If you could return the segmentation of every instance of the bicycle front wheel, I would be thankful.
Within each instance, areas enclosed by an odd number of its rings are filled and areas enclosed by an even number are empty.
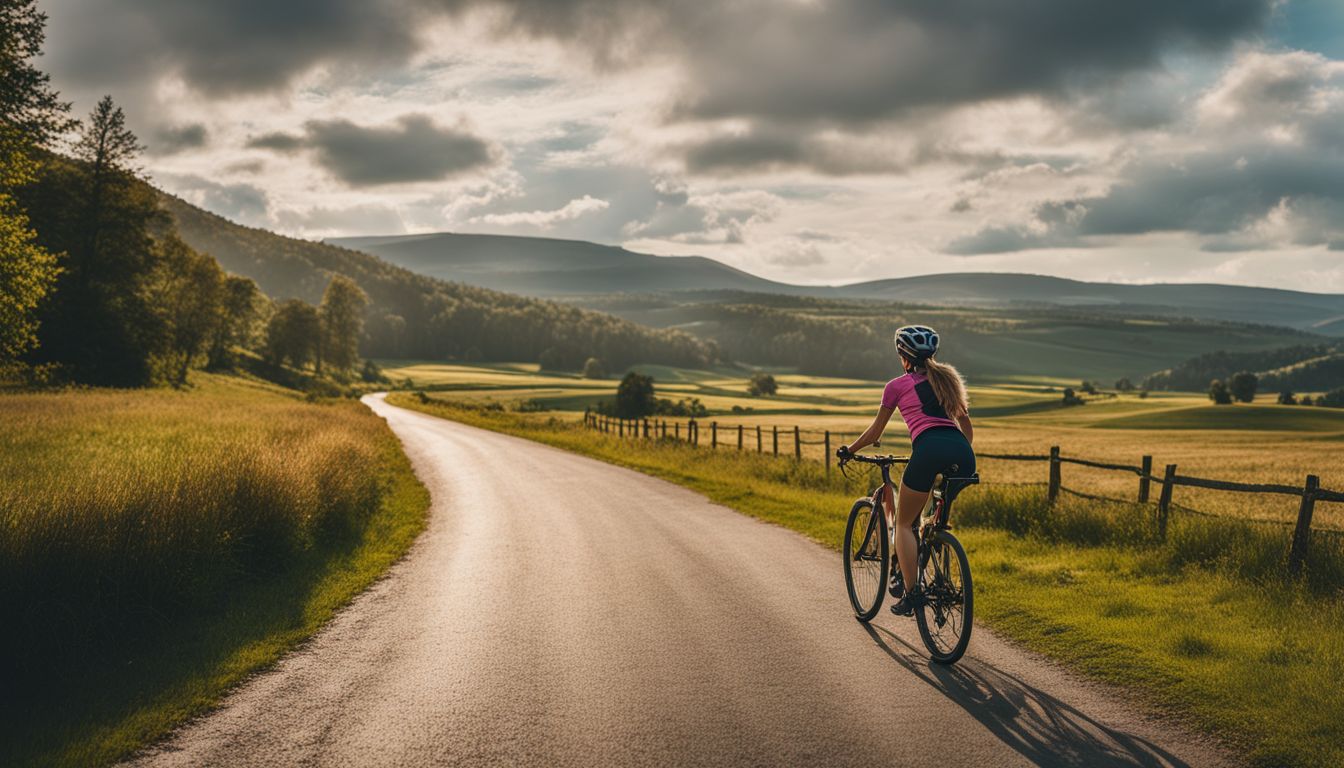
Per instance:
[[[920,635],[934,662],[944,664],[954,663],[964,655],[970,640],[973,621],[973,587],[969,563],[963,547],[953,534],[946,530],[937,530],[933,535],[929,545],[929,556],[924,568],[923,580],[927,603],[915,613]]]
[[[852,507],[846,527],[843,552],[846,585],[850,601],[856,617],[860,622],[869,622],[878,612],[886,595],[885,581],[889,566],[889,542],[887,526],[883,514],[874,512],[872,501],[866,498],[857,500]]]

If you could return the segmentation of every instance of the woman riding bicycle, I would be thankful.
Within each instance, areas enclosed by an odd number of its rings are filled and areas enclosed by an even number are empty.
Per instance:
[[[916,573],[917,543],[912,526],[927,502],[936,475],[956,464],[959,476],[974,475],[976,462],[972,448],[973,430],[969,416],[967,395],[961,376],[954,367],[933,360],[938,348],[939,336],[931,327],[912,325],[897,329],[894,341],[906,373],[886,384],[878,412],[869,428],[849,446],[842,446],[836,453],[844,458],[878,441],[895,410],[899,410],[912,439],[912,453],[903,475],[895,510],[896,555],[903,584],[917,585]],[[899,615],[911,615],[922,599],[916,588],[905,592],[890,610]],[[887,485],[884,495],[889,526],[893,517],[892,488]],[[893,595],[898,587],[893,575]]]

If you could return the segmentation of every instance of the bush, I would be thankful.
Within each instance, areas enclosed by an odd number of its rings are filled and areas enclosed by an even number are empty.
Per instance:
[[[1066,406],[1074,406],[1086,404],[1086,401],[1079,397],[1072,388],[1065,388],[1063,392],[1062,403]]]
[[[605,368],[601,360],[595,357],[589,357],[585,362],[582,371],[583,377],[589,379],[603,379],[607,377]]]
[[[1208,395],[1213,402],[1218,405],[1222,405],[1231,404],[1233,400],[1231,392],[1223,381],[1215,379],[1210,384]]]
[[[622,380],[618,387],[614,403],[615,415],[621,418],[642,418],[654,413],[657,408],[653,377],[630,371]]]
[[[1310,406],[1314,405],[1313,399],[1309,395],[1305,395],[1300,399],[1300,404],[1304,406]]]
[[[1135,386],[1129,378],[1122,378],[1117,380],[1114,388],[1120,392],[1129,392],[1134,390]]]
[[[1338,388],[1319,396],[1316,401],[1316,405],[1336,408],[1344,408],[1344,388]]]
[[[756,373],[750,378],[747,390],[749,394],[755,397],[764,396],[772,396],[776,394],[778,389],[777,384],[774,378],[771,374],[763,373]]]
[[[382,372],[381,368],[371,360],[366,359],[361,366],[359,374],[362,381],[369,383],[384,383],[389,382],[387,378]]]
[[[1298,401],[1292,392],[1286,390],[1279,393],[1277,400],[1277,404],[1282,405],[1297,405]]]
[[[1083,394],[1093,395],[1097,394],[1096,386],[1090,381],[1085,380],[1081,382],[1079,389]]]
[[[656,399],[655,413],[659,415],[696,418],[707,416],[708,410],[699,398],[692,397],[688,399],[682,399],[674,402],[668,399]]]
[[[1258,386],[1258,379],[1256,375],[1246,371],[1235,373],[1231,378],[1228,387],[1234,399],[1239,402],[1248,403],[1253,402]]]

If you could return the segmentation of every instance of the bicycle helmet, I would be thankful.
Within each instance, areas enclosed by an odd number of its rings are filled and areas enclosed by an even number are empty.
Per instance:
[[[914,325],[900,327],[895,333],[895,343],[899,352],[908,358],[916,362],[928,359],[936,353],[939,342],[939,335],[935,330],[926,326]]]

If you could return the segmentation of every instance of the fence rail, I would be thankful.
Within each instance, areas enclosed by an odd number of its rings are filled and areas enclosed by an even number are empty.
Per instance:
[[[1177,464],[1167,464],[1161,474],[1153,473],[1153,456],[1143,456],[1139,465],[1118,464],[1062,455],[1059,446],[1051,446],[1049,454],[1008,454],[978,453],[979,458],[1024,462],[1048,462],[1047,498],[1053,505],[1062,492],[1088,499],[1129,503],[1124,499],[1092,495],[1064,487],[1062,480],[1062,465],[1071,464],[1102,470],[1131,473],[1137,476],[1138,486],[1135,501],[1140,504],[1149,504],[1151,486],[1158,483],[1159,491],[1155,512],[1159,537],[1165,539],[1172,508],[1195,511],[1173,502],[1174,489],[1181,486],[1240,493],[1285,495],[1298,497],[1300,501],[1289,548],[1288,569],[1292,576],[1298,575],[1306,559],[1313,533],[1324,532],[1311,526],[1316,502],[1344,503],[1344,492],[1320,488],[1317,475],[1307,475],[1302,486],[1248,483],[1202,478],[1177,474]],[[693,418],[687,420],[683,429],[682,422],[654,419],[622,419],[585,411],[583,424],[587,428],[618,436],[669,439],[700,446],[700,422]],[[755,452],[779,456],[781,429],[777,426],[720,425],[710,420],[709,448],[717,450],[721,445],[740,451],[749,450],[747,436],[754,433]],[[824,447],[822,460],[829,474],[833,465],[832,444],[842,445],[844,434],[827,430],[805,430],[795,426],[783,430],[785,455],[801,461],[803,445]],[[721,444],[720,431],[725,431],[727,442]],[[820,439],[803,439],[806,434]]]

